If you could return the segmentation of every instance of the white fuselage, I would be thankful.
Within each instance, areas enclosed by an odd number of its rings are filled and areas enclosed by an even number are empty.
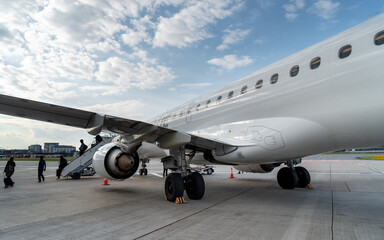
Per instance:
[[[156,124],[234,145],[240,148],[229,154],[213,152],[215,159],[226,163],[247,164],[280,162],[313,154],[349,148],[380,146],[384,145],[384,45],[375,45],[374,40],[376,34],[384,30],[384,15],[381,15],[275,63],[237,81],[219,90],[185,104],[153,120]],[[352,47],[350,55],[342,60],[339,56],[339,52],[342,47],[348,45]],[[311,60],[321,57],[320,65],[315,69],[311,69]],[[291,70],[295,65],[299,66],[298,75],[290,77]],[[271,84],[271,77],[277,73],[278,77],[277,83]],[[263,83],[261,88],[256,89],[256,83],[261,79]],[[233,97],[228,100],[227,96],[233,90]]]

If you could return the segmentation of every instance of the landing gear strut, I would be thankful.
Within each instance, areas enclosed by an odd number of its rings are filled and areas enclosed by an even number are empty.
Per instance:
[[[172,202],[175,202],[177,198],[183,197],[184,191],[185,189],[187,194],[190,199],[197,200],[201,199],[204,195],[205,191],[205,185],[204,180],[201,174],[196,172],[188,173],[187,169],[187,164],[185,152],[185,147],[173,148],[175,149],[170,149],[171,156],[162,159],[163,164],[165,169],[170,169],[175,172],[173,172],[168,175],[165,181],[165,193],[166,199]]]
[[[286,163],[289,167],[284,167],[280,169],[277,175],[277,180],[279,185],[284,189],[294,189],[295,187],[304,188],[310,183],[311,179],[308,170],[303,167],[294,167],[294,165],[300,163],[301,161],[293,160],[295,161],[289,161]]]

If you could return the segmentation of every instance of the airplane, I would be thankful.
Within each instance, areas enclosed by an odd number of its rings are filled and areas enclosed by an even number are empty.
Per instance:
[[[277,182],[284,189],[302,188],[310,184],[310,173],[303,167],[299,166],[303,157],[311,155],[345,149],[384,146],[384,141],[384,13],[270,65],[217,90],[188,102],[146,122],[107,115],[4,95],[0,95],[0,113],[9,115],[87,129],[94,136],[104,131],[120,134],[114,141],[99,148],[93,159],[93,164],[97,174],[108,179],[121,180],[130,178],[137,170],[141,159],[161,158],[164,168],[174,170],[166,178],[164,188],[166,199],[173,202],[182,197],[185,191],[189,198],[196,200],[202,199],[205,193],[205,183],[203,177],[197,172],[188,173],[187,169],[190,162],[208,161],[212,164],[225,164],[234,166],[238,171],[261,173],[267,173],[282,165],[277,174]]]

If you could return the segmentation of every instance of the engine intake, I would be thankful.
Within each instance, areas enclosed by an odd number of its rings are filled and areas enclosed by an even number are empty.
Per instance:
[[[117,179],[121,180],[126,179],[130,177],[137,171],[139,164],[139,158],[137,153],[124,152],[122,149],[127,149],[127,146],[119,142],[113,142],[100,147],[99,149],[95,154],[93,158],[93,163],[96,173],[101,176],[108,179]]]

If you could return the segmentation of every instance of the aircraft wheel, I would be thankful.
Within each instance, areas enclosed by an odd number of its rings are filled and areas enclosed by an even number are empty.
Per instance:
[[[77,180],[81,178],[81,174],[79,172],[75,172],[71,174],[72,179]]]
[[[140,175],[143,175],[143,169],[140,169],[139,172]]]
[[[305,188],[310,182],[311,180],[310,175],[307,169],[303,167],[295,167],[296,172],[298,176],[298,180],[297,187],[301,188]]]
[[[295,170],[288,167],[284,167],[280,169],[277,175],[277,181],[281,188],[286,189],[293,189],[297,186],[298,180],[298,176]]]
[[[148,170],[146,169],[144,169],[144,175],[148,175]]]
[[[207,174],[210,175],[213,173],[213,169],[212,168],[208,168],[210,169],[207,169]]]
[[[184,192],[184,182],[182,177],[180,173],[170,173],[167,177],[165,181],[165,194],[168,201],[175,202],[177,197],[182,197]]]
[[[205,191],[205,185],[204,180],[200,173],[194,172],[190,174],[185,178],[185,186],[186,192],[189,198],[193,200],[197,200],[201,199],[204,195]]]

